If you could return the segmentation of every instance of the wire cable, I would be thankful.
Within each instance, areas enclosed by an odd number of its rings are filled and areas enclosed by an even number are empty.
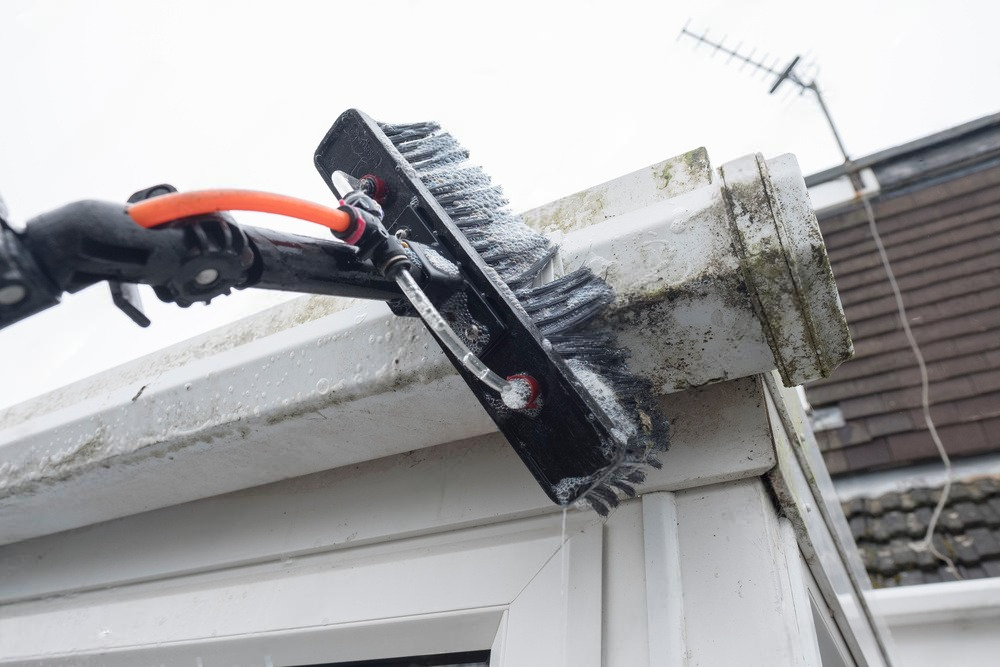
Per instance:
[[[149,228],[187,217],[233,210],[261,212],[276,214],[308,221],[327,227],[336,232],[344,232],[350,227],[351,219],[346,212],[324,206],[313,202],[279,194],[249,190],[227,189],[208,190],[170,193],[127,205],[126,210],[129,216],[142,227]]]
[[[902,296],[876,222],[875,214],[867,196],[861,194],[861,200],[866,213],[870,231],[893,294],[904,334],[916,360],[919,369],[921,382],[921,404],[924,420],[931,438],[944,465],[944,473],[945,479],[941,495],[934,509],[924,538],[919,542],[911,543],[911,547],[919,551],[926,550],[946,564],[948,570],[958,579],[963,579],[952,559],[938,550],[934,545],[932,540],[938,521],[951,491],[953,472],[952,465],[943,443],[938,433],[930,412],[929,385],[929,377],[926,364],[919,345],[911,329]]]

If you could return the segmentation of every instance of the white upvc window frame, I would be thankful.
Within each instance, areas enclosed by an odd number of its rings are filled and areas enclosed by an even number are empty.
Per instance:
[[[491,667],[543,664],[600,665],[601,657],[602,523],[587,515],[570,515],[564,544],[561,515],[556,514],[284,560],[84,593],[72,599],[54,598],[10,604],[1,608],[0,665],[174,665],[186,667],[216,665],[303,665],[491,649]]]

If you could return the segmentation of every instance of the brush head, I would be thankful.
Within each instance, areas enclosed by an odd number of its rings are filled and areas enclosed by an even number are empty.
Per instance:
[[[528,375],[538,382],[542,398],[524,409],[513,409],[495,392],[485,386],[445,349],[454,365],[549,497],[562,506],[582,500],[603,514],[618,503],[618,494],[634,495],[647,467],[661,467],[654,454],[667,448],[669,425],[658,409],[652,389],[626,369],[627,352],[616,345],[610,330],[600,325],[599,316],[615,299],[611,287],[585,267],[544,284],[537,284],[539,274],[548,266],[559,248],[507,210],[505,198],[480,168],[469,164],[467,151],[435,123],[379,124],[357,109],[343,113],[317,148],[315,165],[335,193],[331,178],[339,170],[379,185],[386,229],[423,244],[459,268],[464,285],[437,308],[484,364],[503,377]],[[396,314],[413,315],[407,304],[389,302]]]

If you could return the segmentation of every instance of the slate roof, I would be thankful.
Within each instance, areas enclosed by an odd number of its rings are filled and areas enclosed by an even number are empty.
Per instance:
[[[1000,114],[855,162],[873,168],[882,190],[873,203],[876,219],[901,290],[913,330],[928,364],[933,419],[950,455],[957,457],[1000,451]],[[833,476],[909,465],[938,458],[925,426],[920,406],[920,375],[899,321],[894,300],[863,210],[855,204],[818,216],[856,350],[855,358],[842,365],[828,378],[806,386],[807,399],[814,408],[838,408],[843,417],[843,427],[817,431],[816,438]],[[814,184],[844,172],[841,168],[806,179]]]
[[[924,537],[933,509],[940,497],[940,488],[916,488],[903,492],[891,492],[872,498],[855,498],[842,504],[863,561],[875,588],[953,581],[957,578],[928,551],[917,551],[910,546]],[[963,579],[971,579],[1000,576],[1000,477],[983,477],[953,484],[949,498],[940,518],[933,538],[937,549],[952,559]]]

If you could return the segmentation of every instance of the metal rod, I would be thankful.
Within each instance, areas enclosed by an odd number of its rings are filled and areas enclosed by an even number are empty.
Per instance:
[[[779,75],[779,72],[738,52],[738,50],[730,49],[724,46],[722,42],[725,38],[719,42],[715,42],[705,37],[706,33],[699,35],[690,31],[685,26],[682,30],[679,36],[688,36],[715,49],[729,55],[730,59],[735,58],[760,70],[775,75]]]
[[[805,88],[807,88],[814,93],[825,118],[832,132],[843,157],[845,162],[850,162],[850,158],[847,152],[840,135],[829,111],[826,105],[823,97],[816,82],[814,81],[807,85],[803,85],[801,82],[791,79]]]

